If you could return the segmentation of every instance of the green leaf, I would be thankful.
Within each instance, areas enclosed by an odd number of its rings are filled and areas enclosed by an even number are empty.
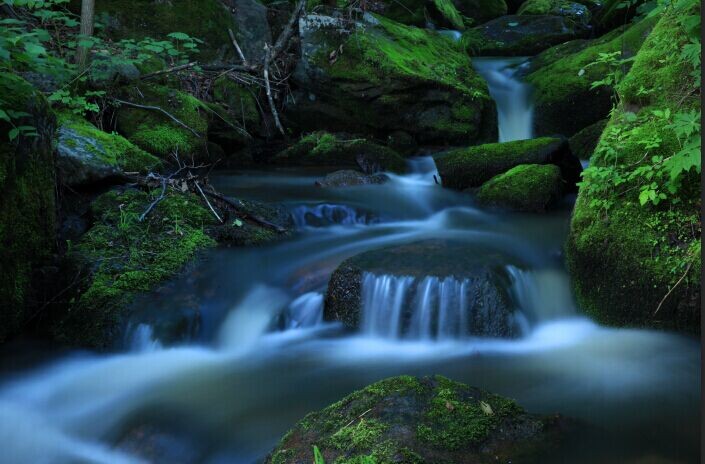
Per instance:
[[[12,128],[8,133],[9,140],[13,140],[18,136],[20,132],[18,128]]]
[[[181,32],[173,32],[169,34],[166,36],[177,40],[188,40],[191,38],[188,34]]]

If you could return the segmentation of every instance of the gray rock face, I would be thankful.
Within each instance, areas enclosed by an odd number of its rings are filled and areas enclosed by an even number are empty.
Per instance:
[[[76,131],[66,126],[61,126],[58,131],[58,143],[56,148],[57,156],[57,167],[63,183],[70,186],[90,184],[121,176],[124,172],[114,163],[110,163],[100,156],[104,149],[99,141],[93,138],[80,134]]]
[[[462,244],[435,240],[431,240],[365,252],[344,261],[333,273],[329,282],[325,302],[324,316],[327,320],[340,321],[350,329],[370,330],[370,318],[377,319],[371,333],[393,336],[431,338],[448,336],[457,337],[468,336],[514,337],[520,334],[514,313],[515,308],[509,293],[509,280],[498,254]],[[373,295],[375,304],[381,303],[379,308],[366,307],[368,295]],[[383,292],[391,288],[389,296]],[[426,311],[426,317],[419,314]]]
[[[358,171],[350,170],[340,170],[326,175],[322,180],[316,182],[316,185],[320,187],[346,187],[366,185],[377,184],[381,184],[387,181],[388,177],[383,174],[365,174]]]
[[[265,43],[272,45],[272,36],[269,24],[267,18],[267,7],[256,0],[230,0],[234,11],[233,17],[236,25],[236,37],[246,59],[250,62],[261,62],[264,56],[264,47]]]

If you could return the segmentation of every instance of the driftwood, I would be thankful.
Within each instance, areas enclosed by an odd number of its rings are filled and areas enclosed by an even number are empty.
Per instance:
[[[265,53],[263,74],[265,83],[266,94],[274,122],[276,126],[282,135],[286,137],[284,129],[282,125],[273,99],[269,78],[269,68],[271,60],[271,48],[265,44]]]
[[[239,200],[226,197],[213,191],[205,190],[205,194],[211,197],[219,200],[225,203],[234,209],[243,217],[261,225],[272,229],[280,233],[286,232],[287,230],[256,215],[249,213]]]
[[[199,62],[190,62],[182,65],[176,66],[146,74],[140,77],[140,80],[145,80],[161,75],[177,72],[197,66]]]

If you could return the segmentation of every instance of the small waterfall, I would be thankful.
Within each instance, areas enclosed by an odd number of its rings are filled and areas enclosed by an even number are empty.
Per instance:
[[[318,292],[308,292],[300,296],[291,302],[286,312],[286,326],[288,329],[299,328],[307,328],[317,326],[323,322],[323,307],[324,297],[322,293]]]
[[[473,64],[478,73],[487,81],[490,93],[496,104],[498,117],[499,137],[499,142],[529,139],[533,137],[533,105],[531,99],[531,89],[529,85],[518,80],[515,76],[518,65],[527,59],[519,57],[515,58],[473,58]]]
[[[379,275],[364,273],[362,278],[361,313],[361,331],[367,335],[385,338],[419,340],[450,340],[473,336],[511,336],[523,333],[523,319],[497,300],[482,278],[473,279],[469,278],[460,279],[450,276],[442,278],[431,276],[420,278],[409,276]]]
[[[130,351],[143,352],[155,351],[162,348],[162,345],[158,339],[155,339],[153,326],[147,324],[141,323],[134,326],[128,326],[126,340],[126,344]]]
[[[530,270],[522,270],[513,266],[506,266],[512,283],[511,288],[512,295],[522,312],[532,324],[566,317],[575,316],[577,312],[574,300],[570,289],[570,285],[567,274],[554,269]]]
[[[364,225],[378,222],[380,220],[369,213],[358,211],[351,207],[345,205],[331,204],[321,204],[313,206],[299,206],[293,209],[291,213],[297,228],[314,227],[323,227],[333,225]]]

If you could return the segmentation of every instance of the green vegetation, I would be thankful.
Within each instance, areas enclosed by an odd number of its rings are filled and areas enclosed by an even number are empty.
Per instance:
[[[542,212],[554,205],[560,199],[563,189],[563,182],[559,168],[554,165],[523,164],[515,167],[504,173],[494,177],[482,185],[478,192],[478,200],[483,204],[520,211]]]

